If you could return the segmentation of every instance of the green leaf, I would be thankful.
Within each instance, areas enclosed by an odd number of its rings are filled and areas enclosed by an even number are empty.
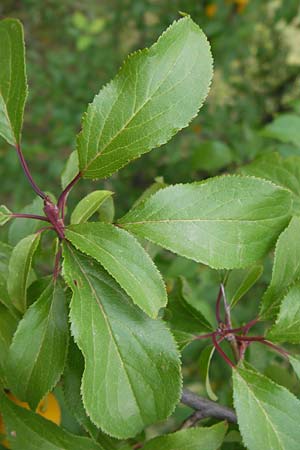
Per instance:
[[[226,423],[222,422],[210,427],[202,427],[182,430],[175,433],[157,437],[147,442],[143,448],[145,450],[218,450],[223,442],[227,429]]]
[[[0,378],[2,382],[7,386],[5,374],[5,369],[9,347],[14,333],[17,327],[18,322],[14,316],[13,316],[5,306],[0,304]]]
[[[181,350],[188,344],[195,339],[195,337],[203,333],[213,332],[213,330],[210,324],[200,311],[196,309],[186,301],[184,294],[183,279],[178,279],[174,287],[169,299],[168,305],[165,312],[165,319],[172,331]]]
[[[299,380],[300,380],[300,358],[298,354],[297,357],[290,355],[288,356],[289,360],[289,361],[293,368]]]
[[[0,205],[0,226],[2,226],[8,222],[11,218],[11,216],[12,212],[4,205]]]
[[[10,244],[14,246],[22,239],[27,236],[36,232],[40,228],[49,224],[48,222],[19,218],[14,219],[9,228],[9,234],[8,239]],[[43,201],[40,197],[36,197],[31,203],[23,208],[20,212],[23,213],[29,214],[44,215],[43,210]]]
[[[10,400],[4,394],[0,394],[0,399],[1,411],[3,415],[6,428],[8,432],[8,439],[11,443],[11,447],[15,450],[91,450],[102,450],[101,446],[90,439],[83,437],[75,436],[52,422],[31,411],[18,406]]]
[[[212,76],[212,58],[208,41],[200,29],[190,18],[186,17],[172,24],[152,47],[135,53],[129,57],[114,80],[104,87],[89,106],[82,123],[82,130],[78,137],[77,146],[79,158],[79,166],[84,178],[100,178],[107,177],[140,155],[164,144],[181,129],[187,126],[192,119],[197,114],[207,95]]]
[[[72,339],[70,341],[67,361],[64,372],[63,379],[63,387],[64,397],[69,410],[86,431],[95,439],[97,439],[99,432],[96,426],[91,421],[87,415],[83,405],[80,391],[81,381],[84,369],[84,359],[82,354]]]
[[[64,244],[64,276],[73,293],[70,316],[74,338],[85,358],[85,369],[82,381],[81,391],[85,408],[92,421],[109,434],[118,438],[127,438],[135,435],[148,425],[164,419],[170,415],[179,399],[181,384],[179,361],[179,355],[172,337],[161,320],[152,320],[132,304],[127,296],[107,273],[93,260],[83,255],[70,246]]]
[[[156,177],[155,180],[155,182],[146,189],[138,199],[134,202],[133,207],[135,207],[137,206],[155,193],[164,188],[168,186],[164,181],[163,177]]]
[[[102,204],[98,212],[98,217],[99,221],[107,223],[112,223],[114,219],[115,213],[115,211],[114,200],[112,196],[109,196]]]
[[[258,373],[251,370],[241,368],[233,370],[234,403],[238,418],[239,427],[246,446],[249,450],[260,450],[264,449],[281,450],[298,450],[300,439],[300,427],[298,418],[300,413],[300,401],[285,388],[276,384],[266,377]]]
[[[25,53],[23,29],[22,25],[17,19],[5,19],[0,21],[0,135],[10,144],[14,146],[19,144],[20,142],[23,119],[24,107],[27,95],[27,85],[25,69]]]
[[[32,409],[36,408],[39,402],[57,383],[63,371],[67,353],[68,341],[68,325],[67,314],[64,291],[57,281],[54,285],[52,281],[36,302],[29,307],[19,324],[11,345],[7,365],[7,376],[9,383],[9,387],[18,399],[29,403]]]
[[[287,225],[291,207],[291,197],[289,192],[266,181],[254,178],[235,176],[216,177],[201,183],[175,185],[161,190],[132,210],[120,220],[120,224],[131,232],[135,233],[180,255],[208,265],[214,268],[238,268],[251,264],[263,256],[270,249],[281,230]]]
[[[288,227],[280,235],[276,245],[272,276],[271,282],[263,297],[260,313],[261,318],[267,319],[275,317],[278,312],[280,303],[287,290],[300,276],[300,242],[299,238],[300,228],[300,217],[293,217]]]
[[[89,194],[80,201],[76,206],[71,216],[71,224],[77,224],[86,222],[99,208],[104,201],[113,194],[113,192],[104,190],[99,190],[93,192]]]
[[[9,260],[11,256],[12,249],[13,248],[8,245],[2,242],[0,242],[0,302],[5,305],[9,309],[13,308],[13,306],[7,290],[7,286],[8,270]]]
[[[292,287],[282,301],[280,308],[279,314],[277,318],[276,322],[267,333],[267,339],[272,340],[276,342],[287,342],[296,344],[300,344],[300,284],[298,283]]]
[[[293,197],[293,209],[296,215],[300,213],[300,156],[293,156],[286,158],[282,158],[280,154],[276,153],[271,153],[262,156],[253,161],[252,163],[241,168],[241,173],[245,175],[250,175],[269,180],[280,186],[290,190]]]
[[[110,224],[100,223],[89,223],[68,227],[65,232],[66,237],[71,241],[74,246],[82,252],[96,259],[116,280],[138,306],[149,315],[155,318],[160,308],[165,306],[167,302],[167,296],[165,287],[161,276],[150,257],[136,239],[131,235],[125,231]]]
[[[299,115],[287,113],[288,114],[282,114],[275,118],[273,122],[265,126],[262,132],[263,136],[272,138],[277,139],[283,142],[291,143],[299,147],[300,145],[300,117]]]
[[[243,270],[243,276],[237,288],[233,294],[231,298],[231,308],[233,308],[239,301],[251,288],[261,276],[263,272],[263,266],[261,265],[255,265],[247,269]],[[226,286],[228,292],[228,283]]]
[[[218,398],[213,391],[211,386],[209,374],[209,371],[211,360],[215,350],[215,348],[213,345],[209,345],[202,350],[199,361],[200,371],[200,376],[201,380],[205,383],[206,390],[209,398],[214,401],[218,401]]]
[[[65,189],[66,187],[75,177],[78,174],[79,170],[78,154],[76,150],[70,154],[70,155],[67,161],[64,169],[61,175],[61,183],[62,189]]]
[[[20,312],[24,313],[27,306],[27,290],[29,277],[33,256],[38,246],[40,239],[40,234],[32,234],[22,239],[13,250],[11,256],[9,263],[9,270],[7,284],[9,294],[13,304]]]

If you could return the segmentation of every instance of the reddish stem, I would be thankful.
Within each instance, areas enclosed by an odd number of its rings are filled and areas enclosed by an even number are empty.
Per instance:
[[[195,338],[193,339],[197,340],[209,338],[216,334],[215,332],[210,332],[212,333],[209,333],[201,335],[195,336]]]
[[[216,318],[218,323],[222,322],[220,311],[220,305],[222,297],[222,288],[220,287],[216,303]]]
[[[61,211],[61,217],[64,221],[64,214],[65,206],[69,193],[75,184],[78,182],[82,175],[80,171],[74,178],[66,187],[60,195],[57,204],[58,209]]]
[[[22,152],[21,148],[19,144],[17,144],[16,147],[17,153],[23,170],[25,174],[33,189],[36,193],[39,196],[44,199],[46,196],[44,192],[40,190],[40,189],[34,181],[27,164]]]
[[[230,360],[226,354],[222,349],[219,344],[216,338],[216,337],[215,333],[212,337],[212,340],[215,348],[222,357],[231,368],[233,368],[235,367],[231,360]]]
[[[47,222],[51,222],[50,221],[46,216],[42,216],[33,214],[13,213],[11,215],[12,218],[27,218],[32,219],[39,220]]]

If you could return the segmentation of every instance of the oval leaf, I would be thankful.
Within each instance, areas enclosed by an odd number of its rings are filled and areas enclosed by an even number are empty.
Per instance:
[[[85,408],[92,421],[109,434],[118,438],[127,438],[135,435],[148,425],[169,417],[179,399],[181,383],[179,360],[179,355],[172,337],[162,321],[150,319],[132,304],[127,296],[107,273],[93,260],[81,254],[69,245],[64,245],[64,275],[73,292],[70,315],[73,335],[85,358],[85,367],[81,390]]]
[[[67,352],[68,342],[68,323],[64,292],[58,283],[51,282],[36,302],[29,307],[19,324],[10,348],[7,365],[7,378],[9,383],[9,387],[20,400],[28,402],[33,410],[35,409],[39,402],[57,383],[62,373],[64,366]]]
[[[8,438],[13,449],[28,450],[102,450],[101,446],[90,439],[83,437],[75,436],[52,422],[31,411],[18,406],[10,400],[4,394],[0,394],[0,399],[1,411],[4,417],[5,424],[8,434]]]
[[[24,107],[27,95],[27,85],[25,69],[25,54],[23,30],[22,24],[17,19],[5,19],[0,21],[0,135],[10,144],[14,146],[20,143],[21,132],[23,120]]]
[[[275,450],[298,450],[300,439],[300,427],[298,418],[300,413],[300,401],[285,388],[276,384],[266,377],[258,373],[251,370],[241,368],[233,371],[234,404],[237,412],[239,427],[247,448],[254,450],[270,449]]]
[[[110,191],[101,190],[93,192],[89,194],[80,201],[76,206],[71,216],[71,224],[77,224],[86,222],[99,208],[104,201],[114,193]]]
[[[125,231],[110,224],[100,223],[89,223],[66,228],[66,237],[71,241],[74,246],[82,252],[96,259],[116,280],[138,306],[152,317],[156,317],[160,308],[166,305],[167,301],[167,296],[165,287],[161,276],[150,257],[136,239],[131,235]]]
[[[202,31],[188,16],[172,24],[151,48],[135,53],[129,57],[114,80],[102,89],[89,106],[82,123],[82,130],[78,137],[77,146],[80,170],[85,178],[99,178],[107,177],[135,158],[165,143],[177,132],[188,125],[191,120],[197,113],[207,95],[212,76],[212,58],[208,41]]]
[[[145,450],[201,450],[199,449],[208,450],[215,450],[219,449],[224,439],[227,429],[227,425],[223,422],[211,427],[202,427],[191,429],[182,430],[175,433],[157,437],[147,442],[143,448]]]
[[[40,238],[40,234],[32,234],[22,239],[13,250],[11,256],[9,263],[9,270],[7,284],[9,294],[14,305],[20,312],[24,313],[27,306],[27,293],[28,281],[32,262],[33,256],[38,246]]]
[[[5,368],[7,361],[7,357],[10,344],[14,333],[17,327],[18,321],[9,311],[4,305],[0,305],[0,378],[6,387],[7,383],[5,373]]]
[[[128,230],[181,255],[203,263],[215,268],[238,268],[251,264],[263,256],[270,249],[281,230],[287,225],[291,208],[291,197],[289,192],[264,180],[248,177],[226,176],[216,178],[200,183],[176,185],[159,191],[136,208],[132,210],[120,220],[120,224]]]

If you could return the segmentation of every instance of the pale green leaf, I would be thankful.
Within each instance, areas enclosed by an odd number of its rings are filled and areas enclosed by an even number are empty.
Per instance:
[[[164,181],[163,177],[156,177],[154,183],[150,185],[134,203],[132,206],[132,207],[136,207],[137,206],[155,193],[161,189],[162,189],[168,186]]]
[[[262,133],[264,136],[280,140],[280,141],[285,142],[291,143],[299,147],[300,145],[300,116],[295,114],[285,113],[287,114],[282,114],[275,118],[274,121],[266,125],[262,131]]]
[[[76,150],[70,154],[70,155],[67,161],[64,169],[61,175],[61,183],[62,189],[65,189],[68,184],[73,180],[78,173],[79,172],[79,168],[78,155]]]
[[[167,302],[167,296],[165,287],[161,276],[153,262],[149,256],[137,240],[127,232],[110,224],[100,223],[89,223],[67,227],[65,234],[75,247],[84,253],[96,259],[116,280],[138,306],[152,317],[156,317],[160,308],[165,306]]]
[[[263,319],[275,317],[278,312],[279,306],[283,296],[290,285],[294,283],[300,276],[300,242],[299,238],[300,228],[300,217],[293,217],[288,227],[280,235],[276,245],[271,282],[263,297],[260,314]]]
[[[113,192],[104,190],[98,190],[89,194],[80,201],[76,206],[72,213],[71,218],[71,224],[77,224],[86,222],[100,207],[107,198],[114,194]]]
[[[291,156],[287,158],[284,158],[277,153],[269,153],[258,158],[248,165],[241,168],[241,173],[245,175],[250,175],[269,180],[285,188],[290,190],[293,196],[293,209],[296,215],[300,213],[300,156]]]
[[[80,170],[85,178],[102,178],[108,176],[142,154],[165,143],[182,128],[186,127],[199,110],[208,92],[212,76],[212,58],[208,41],[202,31],[188,16],[170,25],[168,29],[152,47],[135,53],[129,57],[114,80],[104,87],[89,106],[82,123],[82,130],[78,137],[77,146]]]
[[[195,337],[204,333],[212,332],[213,330],[210,324],[200,311],[197,310],[186,301],[183,290],[184,288],[182,279],[178,279],[169,298],[168,305],[166,309],[164,318],[170,327],[181,350],[188,344],[195,339]]]
[[[4,417],[5,424],[8,434],[8,438],[11,444],[11,448],[15,450],[102,450],[101,445],[88,438],[76,436],[72,434],[50,421],[31,411],[18,406],[10,400],[4,394],[0,394],[0,399],[1,411]]]
[[[289,355],[289,359],[290,363],[292,366],[299,380],[300,380],[300,359],[299,355],[295,356]]]
[[[19,144],[20,142],[23,119],[24,107],[27,95],[27,85],[25,69],[25,52],[23,30],[22,24],[17,19],[5,19],[0,21],[0,135],[10,144],[14,146]]]
[[[199,370],[201,380],[205,383],[206,391],[208,395],[208,396],[212,401],[216,401],[219,399],[218,398],[213,391],[210,381],[209,372],[211,360],[215,350],[215,348],[213,345],[209,345],[202,350],[199,360],[200,372]]]
[[[242,277],[240,282],[231,297],[231,302],[230,302],[232,309],[239,301],[251,288],[261,276],[263,272],[263,265],[255,265],[251,267],[243,270]],[[226,290],[228,293],[228,282],[226,285]],[[227,297],[228,300],[228,294]]]
[[[267,339],[278,342],[287,342],[296,344],[300,344],[300,284],[298,283],[292,287],[282,300],[279,313],[276,322],[267,333]]]
[[[17,327],[18,321],[9,311],[4,305],[0,304],[0,379],[7,385],[5,374],[5,368],[7,361],[7,357],[10,344],[14,333]]]
[[[143,450],[218,450],[223,442],[227,429],[226,423],[222,422],[210,427],[202,427],[182,430],[175,433],[157,437],[149,441],[143,446]]]
[[[278,235],[287,224],[290,216],[291,206],[291,197],[288,191],[276,186],[269,182],[257,178],[234,176],[224,176],[215,178],[199,183],[174,185],[159,191],[137,207],[128,212],[120,221],[121,226],[134,233],[166,248],[180,255],[208,265],[214,268],[237,268],[252,264],[266,253],[274,243]]]
[[[109,434],[118,438],[127,438],[135,435],[148,425],[164,419],[170,415],[179,399],[181,385],[179,361],[179,355],[172,337],[162,321],[150,319],[132,303],[125,293],[101,267],[96,261],[83,255],[69,245],[64,245],[64,276],[73,292],[70,315],[72,332],[77,343],[85,358],[85,370],[83,375],[81,391],[85,408],[92,421]]]
[[[38,246],[40,239],[40,234],[32,234],[22,239],[13,250],[9,262],[9,270],[7,284],[9,294],[13,304],[20,312],[24,313],[27,306],[27,288],[33,256]]]
[[[19,400],[28,402],[33,410],[36,408],[39,402],[57,383],[63,371],[67,353],[68,341],[68,327],[67,312],[64,292],[61,286],[56,281],[55,285],[52,281],[37,301],[29,307],[19,324],[11,345],[9,352],[7,364],[7,378],[9,382],[9,387]]]
[[[250,450],[260,450],[264,449],[281,450],[299,450],[300,434],[300,426],[298,418],[300,413],[300,401],[291,393],[285,388],[276,384],[266,377],[252,370],[240,368],[233,371],[234,404],[237,414],[239,427],[246,447]]]
[[[4,205],[0,205],[0,226],[2,226],[8,222],[11,218],[11,216],[12,212]]]
[[[107,223],[112,223],[114,219],[115,213],[115,211],[114,200],[112,196],[109,196],[102,204],[98,212],[98,217],[99,221]]]

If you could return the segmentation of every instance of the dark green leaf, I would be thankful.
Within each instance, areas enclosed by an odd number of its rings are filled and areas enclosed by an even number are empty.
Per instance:
[[[64,292],[58,283],[51,282],[38,300],[32,305],[28,309],[19,324],[11,345],[7,365],[7,376],[9,383],[9,387],[12,391],[20,400],[28,402],[34,410],[39,402],[55,385],[61,376],[64,366],[67,352],[68,340],[68,326],[67,315]]]
[[[4,417],[4,421],[8,432],[8,438],[14,450],[99,450],[103,450],[101,446],[90,439],[83,437],[76,436],[61,428],[50,421],[31,411],[18,406],[11,401],[4,394],[0,394],[0,399],[1,411]]]
[[[25,68],[25,52],[23,30],[22,24],[17,19],[5,19],[0,21],[0,135],[9,143],[14,146],[20,143],[22,125],[23,121],[23,115],[25,102],[27,95],[27,86]]]
[[[108,176],[142,154],[165,143],[182,128],[186,127],[198,111],[207,95],[212,76],[212,58],[206,37],[200,29],[188,16],[170,25],[168,29],[152,47],[135,53],[129,57],[114,80],[102,89],[89,106],[83,120],[81,133],[79,134],[77,146],[79,158],[79,166],[85,178],[102,178]]]
[[[169,325],[179,345],[180,349],[182,349],[189,343],[194,340],[196,336],[213,331],[210,324],[200,311],[197,310],[186,301],[183,290],[183,279],[178,279],[170,296],[168,304],[165,313],[165,319]]]
[[[202,350],[199,361],[200,371],[200,375],[202,382],[204,382],[206,389],[208,395],[211,400],[216,401],[218,400],[218,398],[213,391],[211,385],[210,381],[209,372],[211,360],[215,350],[215,348],[213,345],[209,345]]]
[[[5,368],[7,361],[7,357],[10,344],[14,333],[17,327],[18,321],[9,311],[5,306],[0,304],[0,377],[3,383],[7,386],[5,375]]]
[[[159,191],[137,207],[133,209],[119,221],[122,226],[134,233],[181,255],[206,264],[214,268],[237,268],[252,264],[266,253],[274,243],[281,230],[287,225],[291,210],[291,197],[288,191],[263,180],[249,177],[231,176],[225,176],[198,183],[171,186]]]
[[[137,305],[152,317],[156,317],[160,308],[166,305],[167,301],[167,296],[165,287],[161,276],[150,257],[136,239],[131,235],[125,231],[110,224],[100,223],[88,223],[66,228],[66,236],[72,243],[77,248],[84,253],[96,259],[117,281]]]
[[[84,256],[69,245],[64,245],[64,275],[73,292],[70,315],[73,335],[85,358],[85,368],[81,389],[84,406],[92,420],[107,433],[118,438],[127,438],[135,435],[148,425],[166,418],[173,410],[179,399],[181,383],[178,352],[173,339],[161,320],[152,320],[132,304],[127,296],[95,260]]]
[[[263,266],[261,265],[255,265],[251,267],[242,271],[241,270],[243,276],[237,288],[234,292],[231,297],[231,307],[233,308],[239,301],[251,288],[261,276],[263,272]],[[228,289],[225,290],[228,291]]]

